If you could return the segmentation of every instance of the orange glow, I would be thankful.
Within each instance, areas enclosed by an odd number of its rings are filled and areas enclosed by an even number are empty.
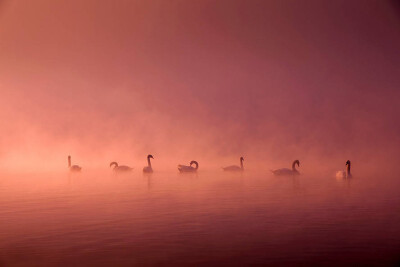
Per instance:
[[[325,6],[317,3],[308,7],[297,7],[303,12],[294,12],[294,6],[275,2],[263,3],[261,9],[254,4],[241,5],[239,1],[229,1],[229,9],[222,0],[217,6],[207,2],[126,1],[117,5],[110,1],[98,6],[96,1],[58,1],[41,0],[34,2],[2,2],[0,10],[0,112],[1,170],[58,170],[66,166],[66,156],[70,154],[85,169],[107,168],[110,161],[123,162],[140,170],[146,163],[146,155],[152,153],[157,157],[153,165],[160,169],[175,169],[177,164],[197,160],[203,169],[215,169],[237,162],[237,158],[244,154],[248,168],[267,170],[279,166],[286,166],[297,157],[303,161],[303,170],[336,166],[349,158],[366,169],[391,164],[399,155],[399,128],[393,116],[400,112],[396,102],[399,97],[397,68],[400,39],[397,33],[396,14],[389,4],[357,6],[355,13],[350,15],[340,11],[343,6],[333,3]],[[372,25],[370,12],[376,12]]]

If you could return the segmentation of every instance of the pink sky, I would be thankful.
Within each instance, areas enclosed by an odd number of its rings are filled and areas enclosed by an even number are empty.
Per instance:
[[[249,165],[261,162],[269,169],[276,162],[290,162],[297,158],[310,162],[332,160],[334,165],[343,164],[348,158],[360,162],[377,163],[399,157],[400,143],[399,108],[400,90],[400,13],[395,1],[205,1],[57,1],[47,0],[25,1],[0,1],[0,167],[4,169],[65,168],[67,153],[84,166],[106,166],[112,160],[135,164],[139,168],[145,164],[146,153],[152,153],[164,168],[195,159],[210,167],[235,163],[242,154]]]

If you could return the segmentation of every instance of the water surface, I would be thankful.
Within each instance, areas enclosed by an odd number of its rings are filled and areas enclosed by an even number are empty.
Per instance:
[[[6,175],[0,176],[0,266],[49,266],[72,265],[77,266],[100,265],[139,266],[166,265],[223,265],[265,264],[286,266],[295,265],[347,265],[394,266],[400,262],[400,183],[396,176],[366,176],[345,180],[338,180],[331,176],[274,177],[267,173],[228,174],[219,172],[203,172],[183,175],[175,172],[161,172],[146,176],[137,171],[129,175],[114,175],[110,173],[95,173],[85,172],[75,175],[65,173]]]

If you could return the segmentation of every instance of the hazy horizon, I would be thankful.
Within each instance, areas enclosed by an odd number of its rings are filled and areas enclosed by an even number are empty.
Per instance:
[[[110,160],[130,165],[139,170],[146,165],[146,154],[154,154],[154,169],[176,170],[176,165],[198,160],[201,170],[216,170],[223,165],[238,164],[240,155],[245,157],[245,167],[252,170],[289,167],[295,158],[301,161],[300,170],[342,169],[347,158],[354,162],[354,171],[361,169],[397,168],[400,144],[399,108],[400,62],[399,6],[393,1],[307,1],[133,1],[105,1],[99,6],[96,1],[0,1],[0,168],[4,171],[37,171],[66,169],[68,155],[84,169],[108,168]]]

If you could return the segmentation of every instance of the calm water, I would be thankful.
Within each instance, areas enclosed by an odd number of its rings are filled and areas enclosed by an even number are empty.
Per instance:
[[[248,172],[242,174],[222,174],[218,172],[202,172],[197,175],[182,175],[174,172],[155,173],[149,177],[138,173],[117,176],[107,172],[102,174],[84,173],[77,175],[60,174],[34,175],[1,175],[0,180],[0,266],[33,266],[144,265],[227,265],[264,264],[288,266],[293,265],[379,265],[396,266],[400,261],[400,182],[398,177],[371,176],[357,177],[350,180],[337,180],[333,177],[312,177],[303,175],[295,179]]]

